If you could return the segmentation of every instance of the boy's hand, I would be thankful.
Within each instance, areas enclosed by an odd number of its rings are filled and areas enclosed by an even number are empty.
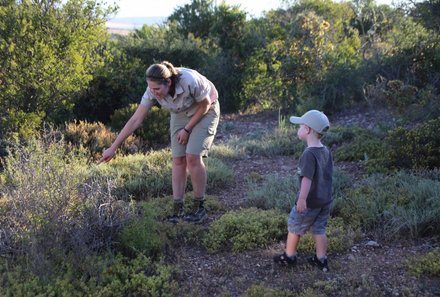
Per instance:
[[[303,213],[306,208],[306,201],[301,199],[300,198],[297,202],[296,207],[296,211],[299,213]]]

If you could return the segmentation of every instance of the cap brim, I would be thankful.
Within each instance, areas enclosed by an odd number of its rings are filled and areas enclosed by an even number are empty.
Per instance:
[[[301,117],[291,116],[290,118],[290,122],[294,124],[302,124],[302,119]]]

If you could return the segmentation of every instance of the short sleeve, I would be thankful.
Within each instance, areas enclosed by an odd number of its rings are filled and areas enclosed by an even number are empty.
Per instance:
[[[194,80],[190,86],[191,89],[190,92],[196,101],[199,102],[204,98],[207,97],[209,98],[209,95],[211,90],[211,86],[208,79],[199,73],[195,71],[193,71],[197,73],[193,76]]]
[[[299,175],[307,177],[312,180],[315,174],[316,164],[316,159],[312,152],[310,150],[306,149],[303,153],[299,161]]]
[[[150,89],[149,90],[148,86],[143,96],[142,97],[140,104],[144,106],[149,108],[153,106],[155,104],[154,100],[156,100]]]

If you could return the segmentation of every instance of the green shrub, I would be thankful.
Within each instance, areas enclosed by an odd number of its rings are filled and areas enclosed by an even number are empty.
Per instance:
[[[108,163],[93,167],[90,171],[90,175],[105,176],[109,176],[116,179],[120,195],[125,196],[130,195],[134,197],[138,200],[150,197],[157,197],[165,195],[170,195],[172,192],[171,177],[172,169],[172,159],[170,149],[162,149],[164,150],[151,151],[146,154],[134,154],[116,158]],[[205,164],[207,169],[208,181],[207,186],[209,190],[213,189],[217,189],[227,184],[233,177],[232,171],[223,164],[220,160],[213,158],[205,159]],[[188,179],[189,188],[191,190],[190,179]]]
[[[330,146],[336,143],[337,147],[335,154],[335,160],[344,161],[361,161],[378,158],[383,155],[384,148],[382,139],[382,135],[373,131],[353,126],[354,127],[337,127],[331,130],[325,138],[327,142]]]
[[[418,91],[417,87],[407,84],[399,80],[391,80],[386,83],[386,88],[384,91],[384,96],[385,102],[391,109],[397,109],[401,113],[406,110],[407,110],[408,106],[412,105],[416,100],[416,95]]]
[[[440,167],[440,135],[436,132],[440,131],[440,116],[439,118],[432,120],[408,130],[402,127],[397,128],[389,132],[385,140],[388,146],[389,153],[387,159],[389,165],[397,168],[412,169],[431,169]]]
[[[343,171],[338,169],[339,168],[334,168],[333,179],[332,192],[332,196],[333,200],[332,209],[339,209],[341,208],[340,204],[344,205],[347,194],[348,190],[349,192],[353,186],[353,179]]]
[[[174,271],[170,266],[153,263],[148,257],[140,256],[130,260],[119,255],[113,256],[107,253],[106,257],[88,257],[83,261],[88,263],[88,272],[78,269],[77,263],[70,261],[64,262],[58,270],[49,278],[44,279],[26,269],[26,264],[15,263],[13,266],[0,262],[0,280],[2,296],[9,297],[54,296],[98,296],[102,297],[121,296],[176,296],[178,291],[176,282],[172,279]]]
[[[328,239],[328,252],[331,253],[345,252],[351,249],[354,243],[354,241],[360,237],[358,230],[353,229],[350,225],[345,224],[342,218],[333,217],[329,219],[328,225],[326,230],[326,234]],[[309,253],[314,253],[316,248],[315,243],[311,234],[307,233],[306,235],[301,237],[301,240],[298,249],[299,251]]]
[[[149,204],[155,211],[158,216],[157,219],[161,222],[161,231],[167,238],[166,240],[168,245],[172,246],[172,249],[179,247],[183,244],[190,245],[200,246],[207,231],[205,226],[181,221],[176,224],[169,223],[166,219],[172,212],[173,208],[173,196],[168,196],[158,199],[154,199],[149,202]],[[225,212],[224,208],[215,196],[211,196],[207,195],[206,197],[205,206],[211,215],[220,212]],[[189,213],[192,209],[194,199],[192,193],[186,193],[185,200],[185,212]]]
[[[169,125],[170,113],[164,109],[153,106],[150,110],[148,115],[142,126],[135,131],[135,135],[141,137],[146,143],[150,145],[159,144],[168,144],[170,140]],[[111,127],[120,131],[128,120],[133,114],[137,108],[139,104],[132,104],[124,108],[116,110],[111,117]]]
[[[75,122],[65,123],[65,127],[63,132],[65,136],[65,140],[78,148],[84,148],[87,152],[91,160],[95,160],[101,157],[103,150],[109,147],[116,138],[117,135],[109,130],[105,125],[99,122],[95,122],[91,123],[86,121],[73,121]],[[138,152],[142,145],[139,139],[138,139],[133,136],[129,136],[120,147],[121,151],[125,154]]]
[[[436,248],[426,254],[406,261],[406,265],[410,272],[415,276],[419,277],[423,275],[427,276],[438,277],[440,276],[440,248]]]
[[[344,197],[348,189],[349,190],[353,185],[353,178],[350,176],[345,172],[335,167],[334,168],[333,174],[332,191],[332,196],[334,200]]]
[[[291,127],[281,127],[274,129],[276,130],[268,131],[260,130],[241,138],[233,138],[228,142],[228,146],[232,147],[235,151],[245,151],[246,154],[251,155],[256,155],[270,157],[280,155],[292,155],[296,157],[300,156],[304,148],[304,143],[297,138],[296,133],[292,125]]]
[[[217,190],[231,183],[234,178],[234,174],[232,170],[227,166],[219,159],[210,157],[204,160],[207,172],[207,190]]]
[[[296,194],[298,191],[298,181],[293,177],[280,177],[277,175],[270,175],[263,178],[262,181],[252,179],[248,179],[248,188],[251,189],[246,196],[246,201],[248,205],[263,209],[277,209],[285,211],[290,211],[295,201]]]
[[[245,152],[243,148],[239,149],[236,148],[238,147],[233,147],[228,144],[220,143],[222,144],[214,144],[211,148],[209,152],[210,156],[223,160],[234,159],[239,159],[244,157],[245,156]]]
[[[250,208],[237,211],[233,211],[225,214],[217,220],[213,222],[207,235],[204,240],[205,247],[211,252],[217,252],[223,249],[230,249],[234,252],[238,252],[264,246],[286,235],[287,221],[285,214],[275,210],[259,210],[255,208]]]
[[[63,140],[56,140],[49,138],[44,138],[30,141],[27,147],[16,147],[4,161],[5,169],[6,183],[2,190],[6,205],[4,216],[2,220],[2,230],[4,236],[0,237],[0,254],[12,254],[16,256],[22,255],[28,257],[30,269],[43,275],[50,272],[52,267],[59,261],[63,261],[65,253],[71,252],[78,257],[78,263],[86,254],[92,254],[102,249],[106,249],[111,246],[113,237],[123,222],[131,215],[129,204],[116,199],[113,194],[114,185],[112,180],[108,179],[86,178],[84,166],[85,158],[64,144]]]
[[[390,110],[396,111],[405,120],[412,121],[429,120],[434,119],[440,116],[440,104],[439,95],[435,87],[429,83],[419,88],[413,85],[407,84],[399,80],[393,80],[387,81],[380,76],[376,84],[366,86],[367,94],[368,99],[374,104],[386,104]]]
[[[140,254],[149,257],[153,257],[163,250],[167,240],[161,234],[161,225],[158,220],[158,216],[157,207],[153,207],[152,203],[144,203],[141,208],[141,209],[136,217],[132,217],[130,221],[122,227],[119,237],[119,244],[124,252],[128,255],[134,256]]]
[[[362,181],[362,183],[347,193],[344,201],[336,204],[334,210],[335,214],[342,217],[346,223],[350,224],[353,228],[360,227],[367,231],[376,231],[378,235],[389,239],[402,237],[407,238],[415,238],[429,234],[435,234],[439,231],[440,205],[440,181],[429,179],[424,177],[419,173],[398,172],[392,175],[387,176],[380,174],[374,175]]]
[[[243,293],[242,297],[269,297],[267,296],[276,297],[291,297],[300,296],[296,293],[286,289],[278,289],[268,288],[262,285],[254,285],[249,288]]]
[[[1,112],[0,127],[0,138],[14,141],[18,141],[28,139],[34,136],[41,126],[43,119],[45,115],[44,112],[25,112],[20,110],[8,109],[6,116]]]
[[[246,196],[246,201],[248,205],[263,209],[277,209],[289,212],[294,204],[299,188],[298,181],[296,176],[284,177],[280,177],[276,175],[271,175],[264,177],[252,175],[252,171],[248,179],[248,188],[251,189]],[[333,176],[333,199],[337,201],[342,200],[345,193],[352,185],[352,179],[341,171],[335,168]]]

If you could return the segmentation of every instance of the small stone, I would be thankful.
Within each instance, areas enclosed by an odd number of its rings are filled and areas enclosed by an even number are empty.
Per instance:
[[[370,242],[369,240],[366,244],[366,246],[376,247],[380,247],[380,245],[375,241],[370,240]]]

